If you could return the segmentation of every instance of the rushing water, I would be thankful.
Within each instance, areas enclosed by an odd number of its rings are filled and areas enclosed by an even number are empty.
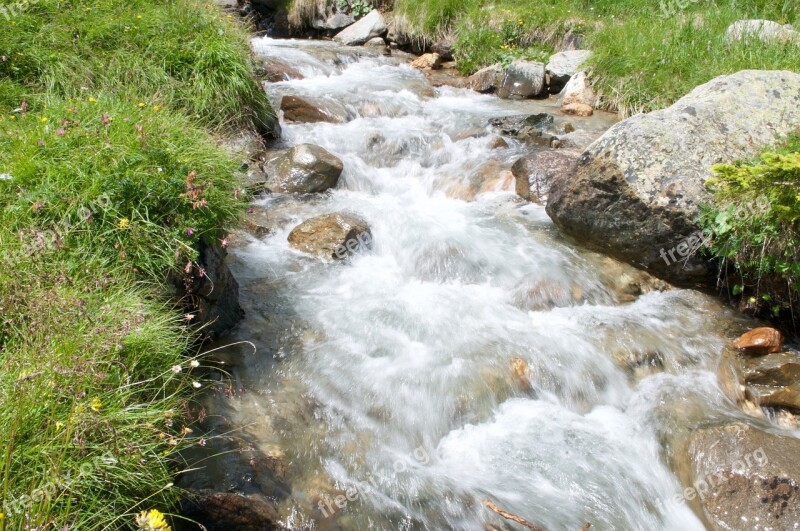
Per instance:
[[[682,488],[671,470],[675,437],[707,418],[737,415],[719,390],[714,372],[726,331],[736,320],[711,298],[689,290],[654,291],[628,298],[620,288],[642,276],[628,267],[579,248],[561,238],[540,206],[518,201],[508,169],[528,148],[512,141],[507,149],[490,149],[492,135],[481,135],[490,117],[555,110],[553,102],[510,102],[450,87],[435,89],[403,60],[362,49],[344,49],[325,43],[256,39],[255,52],[297,67],[307,78],[266,86],[276,102],[286,93],[308,97],[354,119],[342,124],[284,124],[283,144],[317,143],[341,158],[346,169],[335,192],[314,197],[269,196],[254,203],[255,214],[272,225],[268,236],[241,235],[230,256],[248,318],[228,341],[250,340],[258,350],[242,345],[218,351],[234,382],[232,392],[209,395],[205,409],[233,439],[244,442],[252,470],[234,464],[241,452],[216,460],[207,472],[215,486],[265,494],[276,500],[288,524],[297,529],[513,529],[485,506],[484,499],[550,530],[577,530],[587,521],[597,529],[703,529],[690,507],[675,498]],[[308,217],[342,209],[356,213],[370,222],[374,247],[344,263],[325,263],[289,248],[286,235]],[[581,135],[597,136],[613,122],[608,115],[573,121]],[[267,479],[252,462],[260,458],[272,463]],[[334,498],[350,494],[345,507],[337,507]]]

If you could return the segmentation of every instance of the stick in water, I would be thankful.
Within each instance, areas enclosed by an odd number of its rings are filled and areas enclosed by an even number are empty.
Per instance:
[[[529,522],[518,516],[503,510],[491,501],[487,499],[484,502],[488,508],[504,518],[518,523],[534,531],[545,531],[544,529]],[[591,526],[591,522],[586,522],[581,529],[581,531],[588,531]]]

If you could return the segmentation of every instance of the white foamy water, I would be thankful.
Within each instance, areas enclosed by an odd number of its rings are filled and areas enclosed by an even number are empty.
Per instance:
[[[297,66],[307,78],[266,86],[275,102],[288,93],[333,102],[348,111],[348,123],[286,124],[282,132],[284,144],[317,143],[341,158],[346,169],[337,190],[317,198],[268,197],[255,204],[275,219],[274,233],[263,238],[247,237],[231,251],[248,317],[233,338],[252,340],[260,351],[229,354],[233,378],[244,391],[235,398],[209,397],[208,410],[240,427],[253,447],[284,462],[290,493],[274,497],[294,528],[345,529],[512,529],[485,506],[484,499],[547,529],[579,529],[587,521],[599,530],[703,529],[689,506],[674,500],[681,488],[671,469],[665,441],[696,419],[731,413],[712,376],[723,341],[718,330],[727,318],[717,302],[690,290],[655,291],[626,301],[610,286],[631,268],[574,247],[560,237],[541,207],[517,201],[508,169],[528,148],[511,141],[508,149],[490,150],[491,135],[480,136],[491,117],[554,111],[553,102],[509,102],[459,89],[432,89],[423,76],[399,60],[318,43],[256,39],[253,48],[264,57]],[[354,212],[370,222],[375,247],[342,264],[325,264],[289,248],[286,237],[297,224],[311,216],[342,210]],[[322,511],[319,502],[355,487],[362,489],[346,507]],[[612,123],[609,116],[573,121],[578,128],[598,134]],[[517,377],[511,367],[516,358],[524,361],[528,371]]]

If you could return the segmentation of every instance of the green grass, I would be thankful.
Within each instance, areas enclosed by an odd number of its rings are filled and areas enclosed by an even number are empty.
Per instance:
[[[166,278],[197,258],[199,238],[221,238],[225,229],[236,223],[245,205],[239,197],[236,158],[218,145],[218,138],[240,128],[269,133],[275,122],[274,114],[254,77],[245,30],[212,6],[198,0],[38,0],[8,20],[0,16],[0,118],[0,312],[0,498],[0,530],[133,528],[136,513],[147,510],[173,511],[178,493],[167,485],[182,464],[177,452],[188,444],[186,408],[196,376],[186,354],[195,348],[195,339],[170,296]]]
[[[797,47],[790,44],[767,45],[759,42],[726,43],[724,37],[728,25],[737,20],[747,18],[764,18],[800,27],[800,5],[790,0],[699,0],[670,16],[663,14],[658,0],[544,0],[536,3],[523,0],[396,0],[394,11],[410,34],[421,40],[433,41],[448,33],[457,35],[454,56],[460,68],[466,75],[484,66],[498,62],[504,63],[516,58],[544,58],[559,47],[565,34],[570,31],[583,34],[586,47],[596,52],[587,66],[604,107],[627,115],[666,107],[697,86],[715,77],[745,69],[784,69],[800,71],[800,54]]]

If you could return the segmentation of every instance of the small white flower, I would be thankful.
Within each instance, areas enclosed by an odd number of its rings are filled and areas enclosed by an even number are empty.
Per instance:
[[[191,360],[189,364],[191,366],[189,367],[196,368],[200,366],[200,365],[199,361],[195,360]]]
[[[201,387],[201,384],[199,382],[195,381],[193,383],[192,381],[192,386],[197,389]]]
[[[179,365],[175,365],[171,367],[171,370],[176,374],[181,372],[182,371],[182,367]]]
[[[11,174],[7,173],[3,173],[1,174],[0,175],[0,180],[13,180],[13,176]]]

